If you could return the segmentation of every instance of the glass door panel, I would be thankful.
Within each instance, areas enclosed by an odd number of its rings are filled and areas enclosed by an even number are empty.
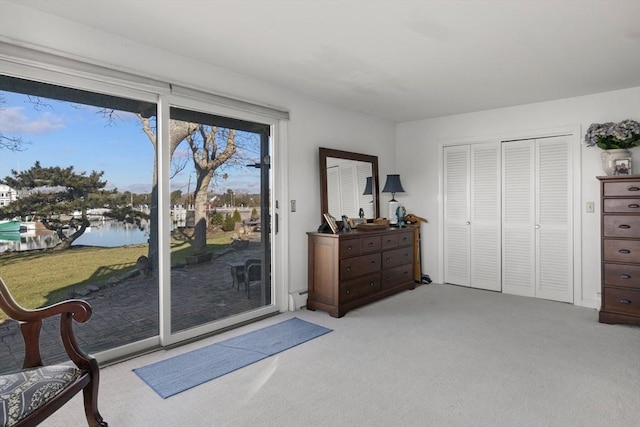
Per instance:
[[[171,158],[170,184],[171,244],[171,332],[175,333],[271,305],[270,263],[269,162],[269,125],[262,124],[179,108],[171,107],[170,112],[169,138]]]
[[[143,130],[144,126],[155,133],[156,103],[75,89],[7,76],[0,76],[0,219],[14,219],[21,224],[20,232],[0,233],[0,274],[20,304],[28,308],[36,308],[74,297],[85,299],[92,305],[93,315],[87,324],[74,324],[81,347],[91,353],[101,352],[158,335],[158,274],[147,262],[152,251],[148,242],[156,221],[152,211],[152,189],[155,184],[155,143]],[[17,324],[0,313],[0,333],[9,351],[0,351],[0,366],[12,370],[24,350]],[[60,347],[59,337],[50,334],[45,324],[42,355],[49,364],[67,356]]]

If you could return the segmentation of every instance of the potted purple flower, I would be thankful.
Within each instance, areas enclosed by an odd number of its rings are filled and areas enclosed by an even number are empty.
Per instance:
[[[601,155],[603,164],[603,168],[607,175],[614,175],[616,171],[616,164],[622,162],[626,164],[630,164],[631,154],[629,149],[640,146],[640,122],[628,119],[617,123],[609,122],[600,124],[596,123],[592,124],[588,129],[585,135],[584,143],[588,146],[597,146],[603,150]]]

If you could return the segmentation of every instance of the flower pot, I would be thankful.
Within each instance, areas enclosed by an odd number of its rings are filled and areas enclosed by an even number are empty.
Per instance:
[[[630,151],[626,149],[610,149],[608,150],[604,150],[601,154],[602,162],[602,166],[604,171],[606,175],[610,176],[615,174],[615,161],[622,159],[630,159],[631,155]]]

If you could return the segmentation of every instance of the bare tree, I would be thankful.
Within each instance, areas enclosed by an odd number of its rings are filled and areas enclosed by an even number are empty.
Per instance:
[[[193,160],[196,172],[196,187],[194,191],[195,223],[195,236],[193,250],[195,254],[205,253],[206,249],[206,241],[207,221],[206,210],[208,195],[208,188],[215,171],[221,166],[232,158],[237,151],[236,138],[236,131],[232,129],[221,128],[216,126],[210,126],[200,125],[198,131],[200,141],[199,145],[194,134],[188,135],[186,139],[193,154]]]

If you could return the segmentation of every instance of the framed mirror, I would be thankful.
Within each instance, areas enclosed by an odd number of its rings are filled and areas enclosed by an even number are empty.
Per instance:
[[[359,218],[360,209],[362,209],[365,219],[374,219],[379,217],[379,191],[378,160],[376,156],[319,147],[319,156],[321,196],[321,221],[323,213],[329,213],[338,220],[345,214],[350,218]]]

